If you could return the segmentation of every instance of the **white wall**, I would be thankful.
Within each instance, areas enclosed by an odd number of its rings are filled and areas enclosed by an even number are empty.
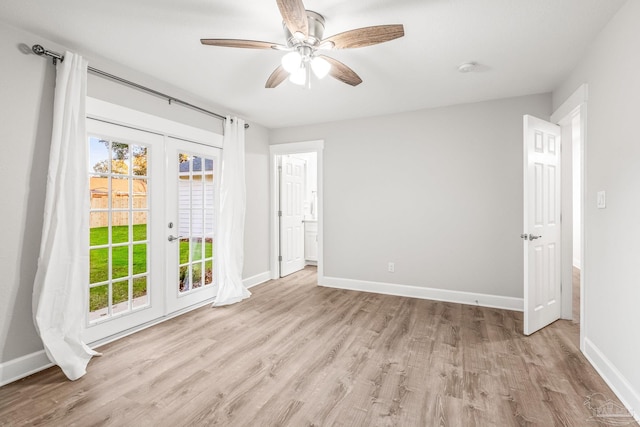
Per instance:
[[[21,52],[19,45],[40,43],[50,49],[64,52],[64,48],[42,38],[0,23],[0,82],[0,115],[2,122],[0,129],[0,192],[5,200],[0,205],[0,221],[2,225],[3,243],[0,247],[0,336],[0,374],[8,361],[12,363],[18,358],[43,350],[33,325],[31,306],[31,297],[40,243],[51,130],[55,69],[49,60]],[[252,123],[246,133],[247,209],[245,232],[245,265],[243,277],[247,278],[269,272],[268,130],[258,124]],[[219,120],[167,102],[139,91],[90,75],[88,86],[89,95],[173,120],[220,133],[222,124]],[[211,105],[155,79],[102,59],[89,59],[91,65],[224,114],[226,108]]]
[[[519,298],[523,297],[522,221],[522,175],[522,116],[528,113],[548,120],[551,110],[551,96],[545,94],[419,111],[410,113],[308,126],[273,130],[270,137],[271,144],[324,139],[324,273],[327,277],[396,284]],[[395,262],[395,273],[386,272],[389,261]]]
[[[246,131],[245,152],[246,185],[247,195],[247,208],[245,220],[244,260],[243,279],[250,279],[260,275],[264,275],[262,281],[270,279],[270,233],[269,162],[268,129],[251,122],[251,127]]]
[[[19,43],[36,43],[35,37],[14,30],[0,24],[0,55],[3,59],[0,66],[0,116],[2,120],[0,127],[0,192],[5,200],[0,206],[0,221],[2,225],[3,243],[0,247],[0,326],[0,362],[10,360],[42,349],[42,345],[33,325],[31,305],[31,298],[41,236],[45,189],[52,121],[53,86],[55,79],[55,71],[51,64],[33,55],[24,55],[18,49]]]
[[[558,106],[585,81],[590,89],[587,107],[585,202],[585,226],[584,281],[586,353],[618,392],[620,397],[640,415],[640,342],[637,331],[640,324],[640,291],[638,267],[640,263],[640,150],[638,122],[640,97],[640,1],[628,1],[603,30],[571,76],[553,94],[554,107]],[[606,190],[607,208],[596,209],[596,192]]]

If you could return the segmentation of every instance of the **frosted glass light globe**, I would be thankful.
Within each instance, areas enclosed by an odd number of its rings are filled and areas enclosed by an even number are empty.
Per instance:
[[[306,69],[305,67],[301,67],[297,69],[297,70],[290,74],[289,80],[293,83],[299,85],[304,85],[306,82]]]
[[[301,68],[302,56],[296,51],[290,52],[283,56],[281,61],[283,67],[287,72],[292,73],[296,72],[297,70]]]
[[[314,57],[311,62],[311,67],[315,75],[320,79],[324,78],[329,72],[331,68],[331,64],[323,58],[319,57]]]

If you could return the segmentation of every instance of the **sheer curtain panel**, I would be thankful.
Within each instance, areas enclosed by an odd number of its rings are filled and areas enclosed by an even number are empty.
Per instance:
[[[42,240],[33,294],[33,311],[36,328],[43,342],[46,353],[51,362],[59,366],[70,380],[75,380],[86,374],[86,366],[93,355],[100,355],[81,341],[81,333],[84,326],[88,299],[89,255],[88,251],[89,233],[88,223],[89,207],[88,180],[86,171],[88,159],[85,125],[85,107],[87,72],[87,62],[80,56],[66,51],[64,59],[57,67],[52,137],[47,181]]]
[[[222,168],[220,192],[220,213],[216,246],[217,255],[216,264],[218,271],[218,287],[214,307],[232,304],[248,298],[251,294],[243,284],[242,278],[244,241],[244,226],[246,203],[245,172],[245,135],[244,120],[227,117],[225,122],[222,157]]]

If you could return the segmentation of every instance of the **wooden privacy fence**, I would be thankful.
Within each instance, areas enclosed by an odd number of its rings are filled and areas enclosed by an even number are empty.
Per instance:
[[[90,216],[90,228],[104,227],[108,226],[108,212],[93,212]],[[112,226],[119,226],[129,224],[129,212],[126,211],[112,212]],[[91,210],[108,210],[108,197],[91,197]],[[128,209],[129,196],[117,196],[112,198],[112,209]],[[142,211],[132,211],[132,224],[147,224],[148,212],[146,210]],[[134,196],[132,201],[133,209],[146,209],[147,207],[147,200],[146,196]]]
[[[133,193],[131,200],[131,208],[134,210],[131,213],[131,222],[129,222],[129,203],[130,199],[128,179],[112,179],[111,186],[111,197],[109,197],[108,186],[109,182],[107,177],[92,177],[90,180],[90,207],[91,211],[90,220],[90,228],[105,227],[109,226],[109,200],[111,200],[111,216],[112,226],[119,226],[131,224],[146,224],[148,219],[148,201],[147,184],[146,180],[140,179],[134,179],[132,183]]]

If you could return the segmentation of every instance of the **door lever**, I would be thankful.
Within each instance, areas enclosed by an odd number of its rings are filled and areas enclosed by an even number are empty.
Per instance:
[[[538,239],[542,237],[540,234],[540,236],[532,235],[534,234],[529,234],[528,237],[530,241],[532,241],[536,239]]]
[[[525,232],[524,234],[521,234],[520,237],[521,238],[525,240],[528,240],[528,236]]]
[[[168,241],[171,242],[172,242],[179,239],[183,238],[185,236],[178,236],[176,237],[172,235],[169,235],[168,237]]]

